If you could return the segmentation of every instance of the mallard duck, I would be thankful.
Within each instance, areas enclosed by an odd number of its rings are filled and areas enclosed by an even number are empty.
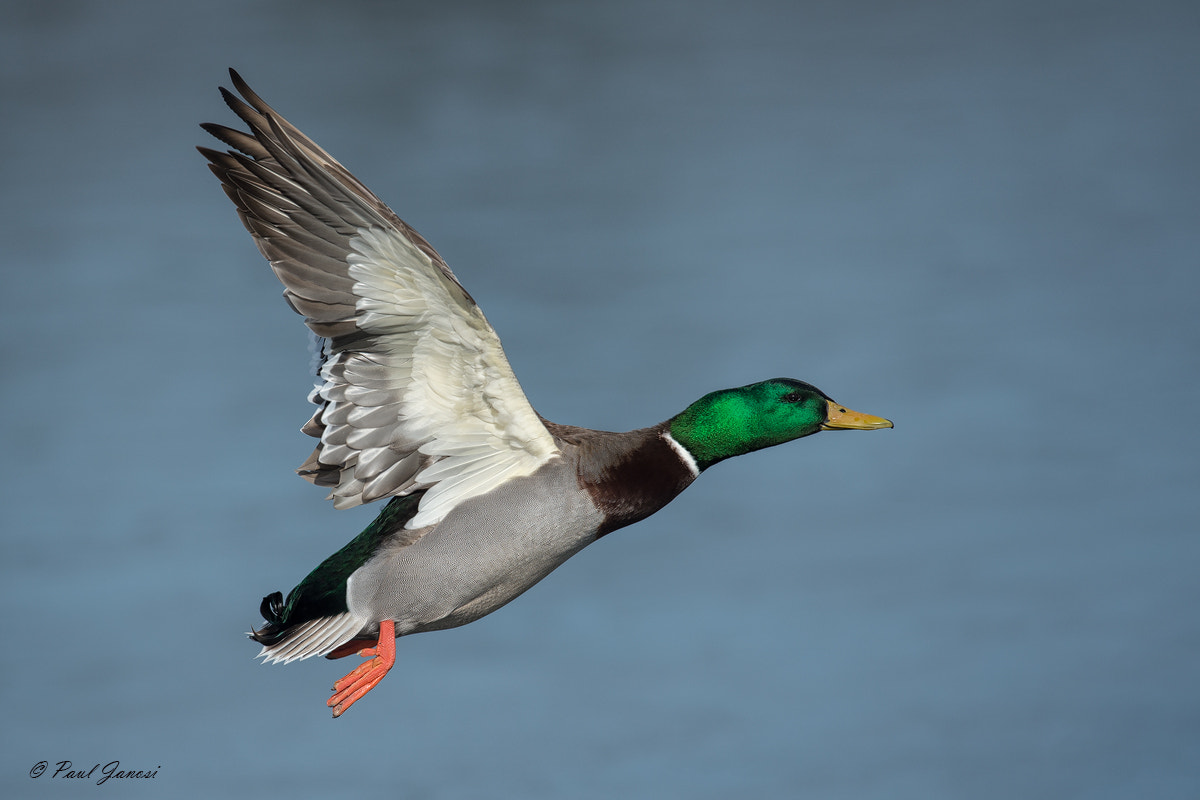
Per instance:
[[[284,286],[284,296],[319,340],[318,382],[309,398],[318,408],[301,430],[320,441],[298,474],[325,488],[338,510],[390,497],[377,518],[354,539],[320,564],[284,597],[275,591],[259,607],[266,623],[250,633],[265,663],[357,654],[368,659],[336,683],[327,704],[337,718],[376,685],[394,665],[397,636],[461,626],[491,613],[520,595],[585,546],[662,508],[709,468],[728,458],[828,430],[891,428],[889,420],[848,410],[810,383],[784,377],[709,393],[663,423],[628,432],[607,432],[549,422],[532,409],[510,367],[497,335],[474,300],[433,247],[333,158],[271,108],[231,69],[236,95],[221,87],[222,98],[249,129],[249,133],[210,123],[201,127],[233,150],[200,149],[257,245]]]

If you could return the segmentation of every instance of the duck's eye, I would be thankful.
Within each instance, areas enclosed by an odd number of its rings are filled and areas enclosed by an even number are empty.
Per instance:
[[[800,401],[802,398],[802,393],[798,391],[794,391],[782,396],[781,401],[789,403],[794,403]]]

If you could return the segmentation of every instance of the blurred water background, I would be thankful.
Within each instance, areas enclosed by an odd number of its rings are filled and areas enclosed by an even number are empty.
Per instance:
[[[3,478],[1,793],[8,797],[79,797],[96,790],[51,774],[60,760],[158,772],[119,788],[125,797],[317,797],[352,791],[401,798],[1200,798],[1200,547],[1196,412],[1200,395],[1200,6],[1185,2],[607,2],[213,2],[4,2],[0,33],[0,222]],[[785,374],[811,381],[850,407],[895,419],[894,432],[823,435],[717,466],[665,511],[588,549],[513,604],[470,627],[400,640],[398,666],[367,700],[334,722],[322,703],[350,661],[259,667],[244,636],[265,593],[287,588],[364,526],[376,509],[337,512],[292,472],[310,452],[306,332],[193,146],[213,143],[195,124],[235,121],[216,93],[228,66],[357,174],[434,244],[487,312],[532,403],[551,420],[621,430],[664,420],[707,391]]]

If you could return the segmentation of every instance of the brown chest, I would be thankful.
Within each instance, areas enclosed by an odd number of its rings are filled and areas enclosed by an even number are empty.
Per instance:
[[[695,474],[665,439],[656,433],[645,436],[632,447],[606,453],[594,451],[590,469],[580,469],[580,483],[588,492],[594,504],[605,516],[599,531],[600,536],[643,519],[665,506],[694,480]]]

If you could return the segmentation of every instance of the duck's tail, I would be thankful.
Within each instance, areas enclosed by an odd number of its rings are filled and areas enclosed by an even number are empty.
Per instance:
[[[262,627],[248,632],[248,637],[264,646],[257,656],[264,658],[264,663],[286,663],[311,657],[330,655],[348,643],[359,638],[368,622],[348,612],[294,623],[286,621],[287,608],[282,593],[275,592],[264,597],[259,611],[267,622]],[[331,657],[338,657],[354,651],[348,651]]]
[[[254,640],[265,646],[270,646],[279,642],[286,634],[289,628],[284,621],[285,604],[282,592],[276,591],[264,597],[260,606],[260,613],[267,622],[260,628],[251,630],[247,635]]]

